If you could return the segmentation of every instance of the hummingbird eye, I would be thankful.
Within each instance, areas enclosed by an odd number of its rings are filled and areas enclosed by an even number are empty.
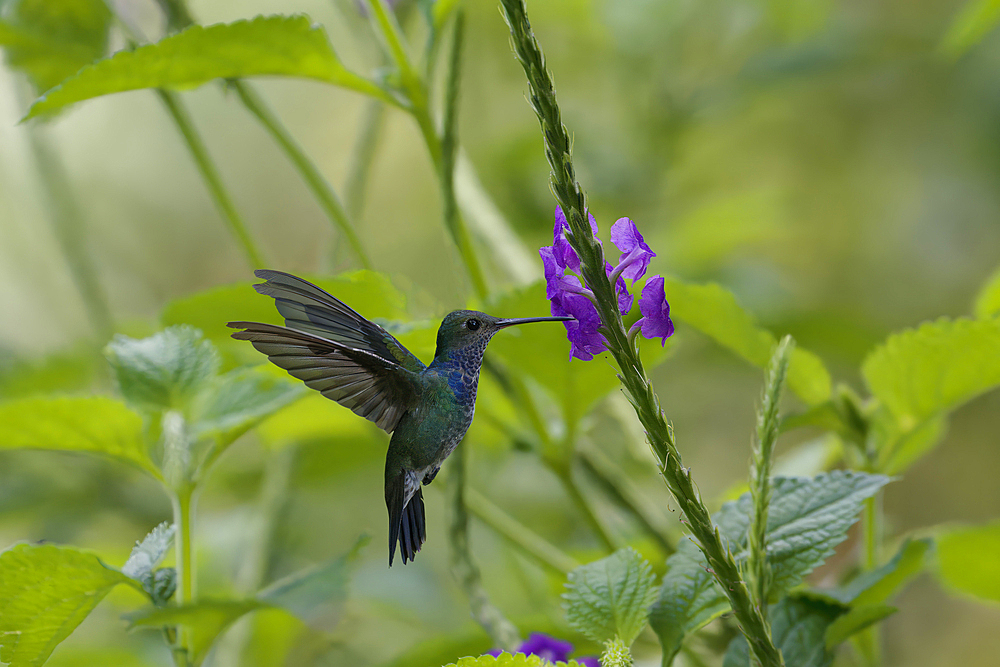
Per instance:
[[[481,324],[479,320],[474,318],[472,319],[468,319],[465,324],[468,330],[474,331],[480,328]]]

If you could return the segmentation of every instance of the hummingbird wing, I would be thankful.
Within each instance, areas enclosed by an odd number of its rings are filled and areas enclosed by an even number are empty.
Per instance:
[[[366,319],[344,303],[320,288],[298,277],[278,271],[262,269],[254,271],[257,277],[265,279],[265,283],[253,286],[260,293],[274,298],[279,312],[284,318],[287,327],[316,335],[354,349],[368,351],[413,372],[421,372],[426,366],[382,327]]]
[[[317,336],[307,332],[280,326],[250,322],[229,322],[228,327],[244,329],[231,335],[236,339],[249,341],[272,362],[317,391],[373,422],[387,432],[392,432],[405,412],[416,405],[419,394],[418,374],[369,350],[352,348],[342,343]]]

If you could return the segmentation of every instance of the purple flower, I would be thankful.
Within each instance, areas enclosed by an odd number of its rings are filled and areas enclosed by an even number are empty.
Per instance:
[[[642,318],[632,327],[639,326],[642,334],[646,339],[662,338],[661,346],[665,344],[666,339],[674,333],[674,326],[669,316],[669,305],[665,296],[664,280],[661,276],[657,275],[649,279],[644,286],[639,302]]]
[[[624,217],[616,221],[611,229],[611,241],[622,252],[615,272],[625,278],[635,281],[644,275],[651,260],[656,255],[645,242],[633,221],[628,218]]]
[[[526,641],[515,652],[528,655],[534,655],[550,662],[565,662],[569,660],[569,655],[573,649],[572,644],[541,633],[532,633]],[[598,659],[593,657],[575,659],[581,664],[590,667],[600,667]],[[502,652],[499,648],[486,653],[498,657]]]
[[[566,238],[566,230],[570,229],[568,222],[561,207],[557,206],[555,210],[555,224],[553,234],[554,239],[553,252],[556,261],[559,267],[564,269],[568,268],[574,271],[578,270],[580,263],[579,257]],[[588,213],[589,222],[594,236],[597,237],[598,229],[596,221],[592,215]]]
[[[585,296],[576,294],[567,294],[563,293],[558,300],[551,300],[551,314],[558,316],[570,315],[576,319],[564,322],[571,345],[570,358],[575,357],[584,361],[592,359],[594,355],[604,352],[606,348],[604,337],[599,333],[598,329],[601,325],[601,319],[594,304]]]
[[[633,296],[627,291],[627,287],[623,277],[619,274],[616,279],[614,286],[617,298],[619,311],[621,315],[625,315],[631,310],[633,302]],[[606,272],[610,279],[614,269],[611,264],[606,262]]]

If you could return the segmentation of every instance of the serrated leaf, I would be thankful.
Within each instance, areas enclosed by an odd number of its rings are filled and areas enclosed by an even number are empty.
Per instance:
[[[211,387],[202,395],[191,413],[192,436],[198,439],[215,434],[225,444],[266,418],[305,395],[307,391],[304,386],[274,375],[259,368],[244,368],[232,371],[216,378]]]
[[[666,276],[665,281],[666,296],[671,306],[671,317],[692,326],[756,366],[763,368],[767,366],[774,348],[778,341],[772,333],[757,326],[754,318],[741,307],[733,294],[718,284],[690,284]],[[831,381],[829,373],[819,358],[811,352],[798,347],[793,352],[788,372],[788,385],[802,400],[811,405],[821,403],[831,397]]]
[[[148,88],[192,89],[214,80],[261,76],[286,76],[312,79],[355,90],[390,103],[396,103],[392,97],[372,82],[348,71],[336,56],[322,27],[313,24],[307,16],[269,16],[204,27],[195,25],[155,43],[142,46],[132,51],[126,50],[86,67],[38,99],[30,109],[26,119],[52,113],[72,104],[104,95]]]
[[[21,544],[0,554],[0,660],[12,667],[36,667],[43,664],[58,644],[68,637],[114,586],[119,584],[138,585],[122,573],[105,565],[93,554],[67,547]]]
[[[942,40],[941,47],[942,52],[952,58],[958,58],[971,48],[980,42],[1000,21],[1000,0],[968,0],[953,21]]]
[[[214,346],[202,337],[202,332],[188,326],[169,327],[149,338],[135,339],[119,334],[107,346],[105,352],[114,372],[121,394],[130,405],[142,410],[185,409],[196,394],[214,378],[219,369],[220,361]]]
[[[477,657],[467,657],[459,659],[456,663],[452,663],[444,667],[585,667],[574,661],[552,663],[536,655],[515,654],[501,653],[500,656],[485,655]]]
[[[13,68],[24,70],[38,93],[47,90],[105,54],[111,14],[103,0],[18,0],[0,23],[0,44],[4,47],[8,64]]]
[[[268,606],[267,603],[254,599],[246,600],[206,600],[191,604],[174,607],[148,607],[122,616],[130,623],[129,629],[144,628],[157,628],[168,626],[182,625],[188,628],[191,634],[191,643],[193,655],[193,665],[200,665],[216,640],[224,630],[241,617],[248,613]]]
[[[876,604],[853,607],[835,620],[827,627],[825,635],[825,642],[827,649],[832,649],[850,637],[895,613],[898,609],[891,606]]]
[[[291,575],[273,584],[259,593],[256,597],[262,601],[285,609],[297,616],[318,631],[329,631],[339,619],[343,604],[347,596],[348,578],[351,567],[356,560],[360,551],[371,539],[364,534],[349,552],[326,563]]]
[[[895,594],[898,589],[924,569],[926,553],[933,544],[929,538],[918,540],[907,540],[892,559],[877,569],[860,574],[847,584],[833,589],[811,590],[808,595],[821,597],[847,606],[874,605],[886,602]]]
[[[172,544],[175,531],[175,526],[165,520],[153,529],[141,542],[137,542],[126,562],[122,568],[122,573],[140,582],[148,593],[152,592],[153,578],[153,571],[160,562]]]
[[[608,557],[576,568],[568,575],[567,591],[563,596],[568,622],[586,636],[599,642],[605,642],[618,636],[629,647],[645,625],[651,604],[656,600],[655,577],[649,564],[633,549],[627,548],[618,551]]]
[[[846,537],[848,528],[854,523],[865,499],[873,495],[889,481],[888,477],[849,471],[834,471],[809,478],[777,477],[774,481],[767,531],[767,554],[772,570],[772,595],[778,595],[801,582],[803,577],[823,562]],[[676,654],[684,637],[728,609],[728,600],[706,568],[704,557],[693,541],[685,540],[679,544],[677,552],[666,561],[668,569],[658,599],[651,612],[650,620],[663,645],[665,664]],[[751,495],[745,492],[737,501],[724,504],[713,518],[739,566],[747,561],[746,537],[753,506]]]
[[[103,455],[134,465],[161,480],[160,473],[149,457],[142,436],[142,418],[120,402],[106,397],[83,397],[79,398],[29,398],[0,403],[0,449],[28,448],[70,452],[85,452]]]
[[[997,566],[997,554],[1000,554],[1000,520],[980,526],[967,526],[947,528],[938,533],[936,537],[936,548],[938,563],[937,575],[950,588],[982,599],[1000,602],[1000,570]]]
[[[914,428],[922,421],[940,412],[952,409],[982,393],[1000,385],[1000,320],[942,319],[890,336],[885,343],[870,353],[863,363],[862,372],[872,393],[894,413],[904,431]]]
[[[976,298],[973,311],[976,317],[981,318],[986,318],[1000,315],[1000,269],[997,269],[990,277],[981,289]],[[1000,0],[996,0],[998,11],[998,16],[1000,16]]]
[[[770,620],[772,637],[776,646],[780,649],[786,665],[798,667],[827,667],[832,663],[834,655],[826,648],[825,637],[826,630],[844,611],[842,607],[805,599],[785,598],[770,608]],[[723,667],[750,667],[747,640],[740,634],[731,643],[723,661]]]

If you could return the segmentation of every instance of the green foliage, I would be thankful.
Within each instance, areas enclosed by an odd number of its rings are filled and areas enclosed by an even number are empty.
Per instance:
[[[712,283],[700,285],[685,283],[676,279],[667,277],[665,281],[666,294],[671,306],[671,317],[697,329],[748,361],[762,368],[767,366],[777,341],[772,333],[757,326],[752,316],[738,304],[734,295],[719,285]],[[788,372],[788,385],[802,400],[811,405],[821,403],[831,396],[831,380],[828,372],[818,356],[797,347],[793,352]]]
[[[879,411],[875,416],[875,428],[879,435],[876,468],[879,472],[889,475],[899,474],[909,468],[943,441],[948,429],[947,415],[941,414],[928,418],[909,431],[902,432],[897,422],[892,416]]]
[[[130,463],[160,479],[160,472],[149,457],[142,436],[142,419],[120,402],[106,397],[88,397],[84,398],[29,398],[0,403],[0,449],[30,448],[70,452],[85,452],[99,454]]]
[[[825,644],[827,649],[831,649],[856,634],[895,613],[898,609],[893,606],[874,604],[856,606],[840,616],[827,627],[825,635]]]
[[[0,660],[12,667],[36,667],[44,663],[57,645],[73,631],[115,585],[126,584],[139,588],[139,584],[124,574],[105,565],[95,555],[72,548],[49,545],[20,544],[0,554],[0,644]]]
[[[854,523],[865,499],[872,496],[889,481],[888,477],[848,471],[834,471],[811,478],[775,478],[766,537],[766,551],[772,572],[772,598],[801,582],[803,576],[822,563],[846,537],[848,528]],[[704,557],[693,540],[683,540],[674,555],[669,558],[659,597],[651,612],[650,621],[663,646],[665,665],[676,654],[684,637],[727,610],[729,606],[724,593],[706,568]],[[746,492],[736,501],[725,504],[713,517],[725,541],[729,543],[739,566],[747,561],[747,533],[753,505],[751,495]]]
[[[616,637],[627,645],[631,644],[645,625],[650,606],[656,598],[655,577],[649,564],[632,548],[620,550],[605,558],[579,567],[569,574],[566,592],[563,597],[568,621],[575,628],[595,641],[606,642]]]
[[[104,55],[111,16],[104,0],[18,0],[12,3],[12,9],[0,23],[0,45],[5,48],[8,65],[25,71],[38,93],[47,90],[86,65]]]
[[[841,607],[805,599],[785,598],[771,608],[770,619],[773,640],[781,651],[786,665],[798,667],[826,667],[832,663],[834,657],[827,647],[825,639],[827,630],[844,611]],[[751,667],[745,637],[738,636],[731,643],[724,659],[723,667]]]
[[[93,383],[98,374],[100,358],[89,346],[82,345],[33,360],[17,359],[0,351],[0,398],[7,399],[26,397],[45,393],[78,391],[86,388]]]
[[[306,394],[306,388],[265,370],[242,368],[216,377],[206,394],[191,412],[192,436],[196,438],[215,436],[225,443],[230,442],[263,419],[273,414]]]
[[[123,616],[130,624],[129,628],[157,628],[180,625],[185,626],[191,634],[192,664],[196,667],[202,662],[215,641],[224,630],[241,617],[267,605],[257,600],[204,600],[196,603],[173,607],[149,607]]]
[[[129,404],[140,410],[151,411],[185,408],[198,392],[203,389],[219,370],[220,360],[214,347],[208,340],[203,340],[201,332],[191,327],[170,327],[148,338],[136,339],[117,334],[104,351],[114,371],[120,393]]]
[[[860,574],[847,584],[831,589],[811,591],[809,596],[818,596],[829,601],[851,606],[864,605],[874,605],[888,601],[903,585],[923,570],[927,553],[932,546],[931,540],[926,539],[907,540],[900,548],[896,555],[888,562],[874,570]]]
[[[987,318],[1000,315],[1000,269],[997,269],[990,277],[981,289],[976,298],[973,311],[976,317],[981,318]],[[998,18],[1000,18],[1000,1],[997,2],[998,14]]]
[[[1000,602],[1000,570],[997,566],[997,555],[1000,551],[1000,520],[980,526],[967,526],[948,528],[938,533],[936,538],[938,566],[937,571],[938,577],[953,590],[985,600]]]
[[[517,654],[513,655],[507,653],[503,653],[497,657],[486,655],[475,657],[467,657],[459,659],[456,663],[452,663],[444,667],[582,667],[575,661],[553,663],[534,655]]]
[[[195,25],[153,44],[141,46],[132,51],[121,51],[111,57],[84,68],[37,100],[30,109],[27,118],[50,114],[71,104],[109,94],[148,88],[191,89],[214,80],[259,76],[287,76],[313,79],[358,91],[393,103],[394,99],[373,83],[347,70],[333,51],[323,28],[314,25],[306,16],[263,16],[253,19],[204,27]]]
[[[953,408],[1000,384],[1000,320],[941,319],[891,336],[865,359],[862,369],[866,382],[874,395],[894,413],[904,431],[910,430],[926,419]]]
[[[952,58],[958,58],[981,41],[1000,21],[1000,0],[967,0],[965,5],[955,18],[942,40],[941,49],[946,55]]]
[[[153,529],[141,542],[137,542],[128,559],[122,568],[122,573],[140,582],[147,593],[151,595],[154,587],[154,570],[160,562],[172,544],[175,531],[174,525],[164,521]]]

